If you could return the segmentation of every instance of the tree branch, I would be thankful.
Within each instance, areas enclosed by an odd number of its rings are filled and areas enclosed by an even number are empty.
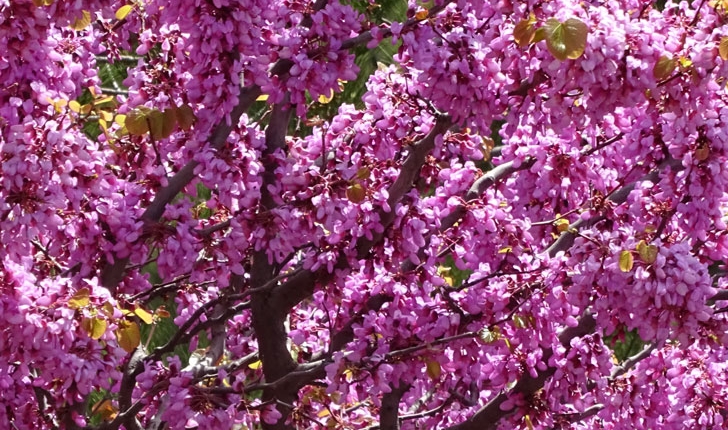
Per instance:
[[[251,295],[252,324],[258,344],[263,371],[266,380],[276,380],[284,376],[297,367],[287,345],[288,338],[285,323],[287,313],[278,307],[275,302],[269,299],[270,290]],[[286,95],[284,102],[274,105],[266,132],[266,146],[262,158],[264,168],[261,192],[260,211],[270,211],[278,205],[269,189],[276,181],[275,170],[278,166],[272,155],[278,150],[285,148],[285,140],[292,112]],[[269,260],[266,248],[255,252],[252,257],[250,276],[251,285],[265,285],[275,277],[277,269]],[[295,393],[281,393],[268,389],[263,392],[263,401],[279,400],[286,404],[295,402]],[[279,404],[278,409],[283,415],[276,424],[263,423],[263,427],[268,430],[278,430],[291,428],[285,423],[289,412],[285,406]]]
[[[537,161],[533,158],[528,158],[521,163],[519,167],[515,167],[513,161],[507,162],[492,169],[475,181],[463,197],[463,201],[466,202],[476,199],[483,195],[487,189],[516,172],[530,168]],[[442,220],[438,232],[443,233],[457,223],[465,215],[466,211],[465,204],[459,204],[455,209]],[[415,269],[416,265],[409,260],[402,265],[402,271],[407,272]],[[424,260],[425,255],[424,252],[431,239],[431,235],[427,237],[426,245],[422,247],[418,253],[420,260]]]
[[[631,192],[637,184],[646,181],[656,182],[659,178],[660,172],[668,167],[674,170],[682,170],[683,167],[680,160],[671,159],[667,159],[656,168],[641,178],[618,189],[609,196],[607,199],[617,205],[624,203]],[[604,219],[604,215],[597,215],[587,219],[581,218],[569,226],[559,237],[546,251],[549,256],[554,257],[558,252],[565,251],[571,247],[580,229],[589,227]]]
[[[382,398],[382,402],[380,410],[380,428],[383,430],[400,430],[399,405],[402,397],[411,386],[400,381],[398,385],[390,384],[391,390],[389,393],[385,393]]]
[[[167,185],[158,191],[154,199],[142,216],[142,220],[146,223],[153,223],[158,221],[163,214],[167,204],[186,186],[194,179],[194,170],[199,163],[192,159],[184,166],[169,180]],[[231,121],[229,125],[224,119],[216,125],[208,139],[208,143],[212,149],[220,149],[224,144],[232,130],[237,124],[242,115],[253,103],[261,93],[261,88],[256,86],[242,88],[238,98],[238,103],[230,115]],[[114,295],[118,285],[123,279],[129,258],[116,258],[114,263],[104,267],[101,274],[101,284],[108,289]]]
[[[640,361],[646,358],[656,349],[656,344],[646,346],[643,350],[627,359],[619,366],[615,367],[612,372],[610,377],[610,381],[614,381],[614,380],[628,371]],[[604,408],[604,404],[595,404],[580,413],[568,416],[569,421],[572,423],[581,422],[595,415]]]
[[[449,128],[451,124],[450,118],[446,116],[440,116],[433,127],[427,135],[412,146],[402,166],[400,174],[388,190],[389,195],[388,204],[391,210],[387,213],[383,209],[379,209],[380,220],[385,232],[394,219],[396,205],[410,188],[425,161],[426,157],[434,147],[435,139]],[[330,275],[323,270],[316,272],[305,270],[273,291],[271,298],[286,313],[303,300],[313,294],[318,277],[324,279]],[[380,241],[384,233],[374,235],[372,240],[362,239],[356,244],[357,253],[360,258],[366,255],[374,245]],[[342,258],[336,268],[344,268],[348,265]]]
[[[487,430],[496,429],[499,421],[514,412],[517,408],[515,405],[508,407],[503,404],[512,396],[520,396],[527,397],[532,395],[542,388],[546,380],[556,372],[556,367],[549,367],[534,378],[528,373],[524,374],[516,385],[510,391],[501,393],[490,401],[472,417],[461,423],[448,428],[451,430]],[[592,332],[596,326],[596,321],[591,314],[586,313],[579,321],[577,326],[565,329],[559,337],[560,343],[568,349],[572,338],[586,335]],[[549,349],[544,351],[542,360],[547,363],[553,354],[553,350]]]

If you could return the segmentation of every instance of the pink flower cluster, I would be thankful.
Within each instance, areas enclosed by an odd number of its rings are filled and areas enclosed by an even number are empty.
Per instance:
[[[723,428],[726,414],[728,203],[728,34],[722,2],[670,2],[662,9],[638,0],[584,1],[409,1],[405,20],[391,20],[382,2],[283,0],[197,0],[140,2],[21,0],[0,2],[0,378],[0,422],[19,428],[172,428],[484,428]],[[356,105],[341,105],[331,118],[315,118],[312,111],[359,77],[358,50],[392,42],[398,52],[367,78],[366,92]],[[645,349],[623,358],[615,346],[627,332]],[[99,76],[126,65],[116,89]],[[561,61],[554,53],[560,42],[581,52]],[[533,39],[515,40],[531,30]]]

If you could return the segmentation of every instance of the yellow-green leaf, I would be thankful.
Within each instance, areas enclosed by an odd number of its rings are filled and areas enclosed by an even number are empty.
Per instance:
[[[164,116],[162,112],[156,109],[152,109],[154,110],[150,110],[146,117],[147,122],[150,134],[154,139],[161,139],[163,134],[164,128]]]
[[[658,60],[653,70],[653,76],[658,80],[663,80],[669,78],[675,70],[678,64],[677,60],[670,58],[666,56],[661,56]]]
[[[98,339],[102,337],[106,331],[107,327],[107,323],[104,319],[96,317],[89,318],[84,318],[82,321],[82,327],[86,330],[90,337],[94,339]]]
[[[47,98],[48,102],[52,104],[56,113],[61,113],[63,107],[67,106],[68,103],[67,100],[63,99],[54,100],[50,98]]]
[[[575,18],[570,18],[561,24],[556,18],[551,18],[544,24],[545,37],[548,49],[554,57],[562,61],[569,59],[577,59],[582,55],[585,49],[588,35],[588,28],[586,24]]]
[[[262,367],[262,363],[261,360],[258,360],[248,365],[249,368],[255,370],[259,369]]]
[[[437,360],[431,359],[432,360],[427,360],[426,365],[426,372],[429,377],[433,380],[439,380],[442,372],[441,365]]]
[[[334,94],[334,92],[333,90],[329,90],[329,95],[320,95],[318,98],[318,102],[322,104],[327,104],[331,102],[333,98]]]
[[[133,352],[140,344],[141,338],[139,326],[135,322],[125,321],[123,320],[119,322],[119,326],[115,331],[115,333],[119,346],[129,353]]]
[[[361,180],[367,179],[370,175],[370,169],[367,167],[361,167],[357,172],[357,173],[356,177]]]
[[[720,40],[718,49],[720,57],[724,60],[728,60],[728,36],[724,37],[723,36]]]
[[[127,113],[125,120],[125,125],[130,135],[136,136],[140,136],[148,132],[149,130],[147,119],[150,109],[144,107],[140,107],[131,111]]]
[[[641,260],[647,264],[651,264],[655,262],[658,254],[658,250],[657,246],[653,245],[649,245],[642,239],[637,245],[636,249],[637,249],[639,255]]]
[[[84,287],[80,289],[70,298],[68,302],[68,306],[73,309],[79,309],[88,306],[90,302],[90,293],[89,289]]]
[[[528,325],[528,321],[519,315],[513,315],[512,319],[516,328],[526,328]]]
[[[175,109],[177,123],[182,130],[186,131],[190,130],[196,119],[193,111],[190,106],[185,104]]]
[[[163,112],[155,110],[150,116],[152,137],[155,139],[164,139],[170,136],[174,131],[176,124],[176,118],[175,109],[168,108]]]
[[[632,270],[634,262],[634,258],[631,252],[627,250],[625,250],[620,253],[619,260],[619,267],[622,272],[629,272]]]
[[[535,26],[537,22],[535,16],[532,12],[527,20],[525,19],[518,22],[514,28],[513,33],[514,39],[516,43],[520,47],[524,47],[529,45],[533,41],[537,30]]]
[[[487,136],[481,136],[481,139],[483,143],[481,149],[483,153],[483,157],[484,161],[488,161],[490,160],[492,151],[495,145],[495,143],[493,139]]]
[[[485,328],[479,331],[479,338],[485,343],[491,343],[496,341],[500,339],[500,332],[497,327],[494,327],[493,330],[488,330],[490,329]]]
[[[365,200],[366,194],[365,189],[359,182],[348,187],[346,191],[346,195],[349,200],[353,203],[360,203]]]
[[[73,112],[78,113],[80,113],[81,107],[80,103],[79,102],[75,100],[71,100],[68,104],[69,109]]]
[[[114,114],[110,112],[106,111],[99,111],[99,117],[105,121],[108,122],[112,122],[114,118]]]
[[[152,324],[153,320],[153,315],[144,309],[140,307],[136,307],[134,311],[134,314],[140,318],[144,323],[148,324]]]
[[[88,26],[91,22],[91,15],[89,11],[84,10],[83,12],[82,10],[82,16],[74,20],[75,21],[71,24],[71,28],[75,30],[82,30]]]
[[[262,94],[256,98],[256,101],[267,101],[269,96],[267,95],[269,94]]]
[[[568,220],[565,218],[560,218],[554,222],[556,229],[559,233],[561,233],[568,230],[570,224]]]
[[[705,161],[709,157],[711,153],[711,149],[709,144],[703,142],[699,144],[697,148],[695,150],[695,159],[699,161]]]
[[[545,40],[547,36],[547,32],[545,28],[543,27],[539,27],[535,32],[534,37],[532,42],[535,43],[541,42],[541,41]]]
[[[113,96],[100,96],[93,101],[93,105],[98,108],[115,109],[117,105],[116,100]]]
[[[106,316],[110,318],[113,317],[114,313],[114,307],[111,303],[107,302],[103,302],[105,303],[102,305],[101,309]]]
[[[133,5],[124,5],[117,10],[115,14],[116,19],[121,20],[125,18],[131,11],[133,7],[131,6]]]
[[[127,115],[119,114],[115,116],[114,121],[117,124],[122,127],[124,127],[125,126],[126,116]]]
[[[92,411],[94,411],[94,415],[98,416],[104,422],[112,420],[117,416],[118,410],[109,399],[103,399],[92,406]]]

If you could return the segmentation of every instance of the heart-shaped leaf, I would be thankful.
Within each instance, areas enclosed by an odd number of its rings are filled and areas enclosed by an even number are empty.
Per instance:
[[[107,327],[107,322],[103,319],[95,317],[90,318],[84,318],[82,321],[82,326],[87,332],[91,338],[96,339],[101,338],[106,331]]]
[[[141,340],[141,336],[139,327],[135,322],[125,321],[120,321],[119,326],[115,331],[115,334],[120,347],[129,353],[133,352],[139,345]]]
[[[571,18],[562,23],[555,18],[551,18],[544,24],[545,38],[549,51],[558,59],[562,61],[568,59],[577,59],[583,54],[586,47],[588,28],[586,24],[575,18]]]
[[[535,25],[537,22],[535,15],[531,14],[528,19],[525,19],[518,22],[514,28],[513,33],[514,39],[519,47],[523,47],[527,46],[534,41],[534,37],[536,32],[536,28]]]
[[[663,80],[669,78],[675,70],[678,64],[677,60],[670,58],[666,56],[661,56],[658,60],[653,70],[653,76],[659,80]]]

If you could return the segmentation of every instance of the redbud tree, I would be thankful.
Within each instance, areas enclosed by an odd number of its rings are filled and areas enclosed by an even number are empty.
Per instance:
[[[728,1],[662,2],[638,0],[417,1],[273,0],[2,0],[0,10],[0,425],[4,429],[342,429],[725,428],[728,411],[728,282],[725,277],[728,199]]]

